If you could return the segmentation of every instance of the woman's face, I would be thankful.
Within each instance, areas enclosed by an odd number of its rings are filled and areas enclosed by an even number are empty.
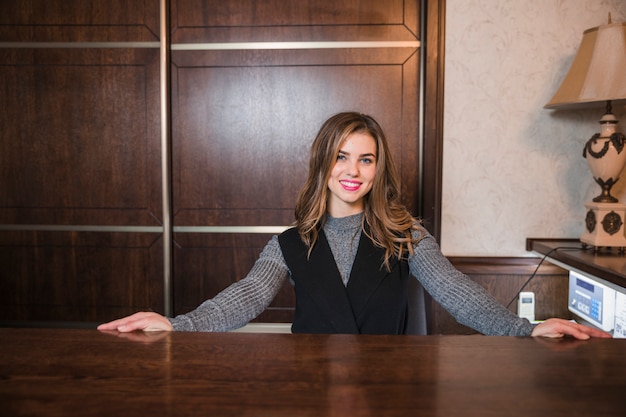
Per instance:
[[[327,209],[331,217],[343,217],[362,212],[364,208],[363,198],[372,188],[376,170],[377,149],[376,142],[372,136],[366,133],[354,132],[348,136],[341,146],[336,162],[332,169],[328,183],[329,195]]]

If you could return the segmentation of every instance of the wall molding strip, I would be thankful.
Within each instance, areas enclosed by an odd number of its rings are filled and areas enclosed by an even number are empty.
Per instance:
[[[116,226],[94,225],[51,225],[29,224],[0,224],[0,231],[25,231],[78,232],[111,232],[134,233],[163,233],[163,226]]]
[[[420,48],[420,41],[329,41],[325,42],[237,42],[215,43],[187,43],[171,44],[169,49],[178,51],[203,50],[278,50],[319,49],[343,49],[366,48]],[[161,42],[0,42],[0,49],[18,48],[27,49],[49,49],[58,48],[62,49],[73,48],[161,48]]]
[[[85,49],[92,48],[143,48],[160,48],[160,42],[0,42],[0,49],[18,48],[25,49],[58,49],[81,48]]]
[[[216,43],[186,43],[172,44],[171,49],[176,51],[191,50],[267,50],[296,49],[341,49],[364,48],[420,48],[420,41],[329,41],[327,42],[238,42]]]
[[[288,229],[291,226],[175,226],[173,229],[175,233],[223,233],[246,234],[244,233],[253,234],[279,234]]]
[[[165,229],[169,227],[161,226],[139,226],[85,225],[54,225],[32,224],[0,224],[0,231],[31,231],[54,232],[82,232],[135,233],[165,233]],[[210,233],[223,234],[227,233],[238,234],[280,234],[292,226],[175,226],[171,229],[176,233]]]

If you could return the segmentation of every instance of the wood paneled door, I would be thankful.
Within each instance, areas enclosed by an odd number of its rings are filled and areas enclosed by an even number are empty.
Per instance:
[[[236,280],[244,277],[271,234],[253,232],[256,226],[273,226],[279,229],[292,223],[296,196],[307,175],[309,146],[323,121],[336,112],[354,110],[374,115],[386,129],[403,175],[403,200],[415,210],[417,203],[418,163],[419,31],[417,2],[391,1],[313,1],[297,8],[281,0],[257,2],[252,8],[248,2],[215,2],[212,12],[202,13],[197,1],[177,0],[172,10],[172,91],[173,217],[175,236],[174,265],[176,278],[174,288],[176,313],[187,311]],[[261,319],[267,321],[290,321],[294,300],[292,287],[288,283]]]
[[[422,9],[420,0],[313,0],[306,2],[275,0],[147,0],[141,3],[130,0],[53,0],[25,2],[4,1],[0,25],[0,93],[3,107],[0,117],[0,320],[102,321],[144,308],[170,314],[185,313],[233,282],[244,277],[269,238],[292,223],[295,198],[308,170],[308,148],[322,122],[337,111],[354,110],[373,115],[385,129],[402,175],[402,200],[417,215],[422,215],[422,96],[423,50]],[[260,321],[290,321],[294,305],[293,292],[287,283]]]
[[[127,313],[132,309],[163,308],[162,264],[163,260],[160,147],[158,1],[33,1],[3,1],[0,22],[0,98],[2,102],[0,119],[0,320],[11,321],[26,320],[95,321]]]

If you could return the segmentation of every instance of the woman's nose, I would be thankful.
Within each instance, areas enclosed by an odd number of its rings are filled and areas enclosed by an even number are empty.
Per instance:
[[[355,177],[359,175],[358,164],[357,162],[352,162],[348,164],[347,168],[347,172],[349,176]]]

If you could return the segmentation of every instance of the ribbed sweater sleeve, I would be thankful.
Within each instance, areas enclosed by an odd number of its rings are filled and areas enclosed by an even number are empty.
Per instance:
[[[277,236],[273,236],[262,251],[259,257],[246,277],[223,290],[213,298],[204,302],[194,310],[186,314],[179,315],[169,320],[175,331],[204,331],[211,332],[232,330],[243,326],[256,317],[267,308],[274,298],[287,278],[288,272],[278,241]]]
[[[426,291],[447,311],[460,323],[486,335],[529,336],[535,326],[526,319],[520,318],[503,306],[488,293],[484,288],[456,269],[441,252],[439,247],[432,235],[425,231],[425,235],[414,248],[414,253],[409,259],[410,272],[419,280]]]

